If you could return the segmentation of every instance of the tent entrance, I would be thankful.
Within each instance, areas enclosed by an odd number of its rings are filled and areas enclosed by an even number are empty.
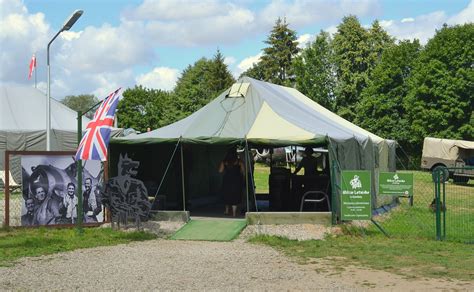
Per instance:
[[[237,210],[236,217],[229,215],[224,214],[225,206],[223,202],[218,202],[198,207],[193,207],[191,203],[189,210],[191,219],[200,218],[213,218],[230,219],[234,219],[238,218],[241,219],[245,218],[246,207],[245,209],[244,206],[238,206]]]

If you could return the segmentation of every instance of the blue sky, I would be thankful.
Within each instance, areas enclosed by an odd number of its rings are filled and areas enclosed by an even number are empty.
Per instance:
[[[153,88],[171,90],[183,69],[203,57],[211,58],[219,47],[235,77],[258,60],[260,52],[266,46],[263,42],[271,29],[277,17],[286,17],[292,29],[296,30],[301,46],[306,45],[320,30],[335,31],[343,16],[351,14],[357,15],[363,25],[369,25],[376,19],[380,20],[383,27],[397,39],[418,38],[424,44],[444,22],[453,25],[474,21],[474,0],[432,1],[325,0],[281,0],[273,1],[229,0],[225,1],[209,0],[134,0],[130,1],[118,0],[68,0],[0,0],[0,82],[33,85],[33,80],[27,80],[29,59],[36,52],[38,66],[37,71],[38,88],[46,92],[46,45],[74,10],[83,9],[84,14],[69,32],[63,32],[51,46],[51,60],[52,96],[59,99],[72,94],[93,94],[101,98],[118,87],[132,87],[138,84]]]

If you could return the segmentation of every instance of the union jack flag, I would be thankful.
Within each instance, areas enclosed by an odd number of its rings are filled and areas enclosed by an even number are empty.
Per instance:
[[[115,113],[121,93],[121,87],[108,96],[101,104],[95,113],[92,121],[88,123],[85,133],[81,140],[76,153],[76,160],[100,160],[104,161],[107,160],[107,149],[110,138]]]

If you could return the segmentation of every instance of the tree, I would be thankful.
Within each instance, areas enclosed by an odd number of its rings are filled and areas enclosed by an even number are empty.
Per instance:
[[[385,49],[389,48],[394,45],[394,38],[389,35],[380,25],[379,21],[375,20],[372,25],[368,32],[369,32],[369,43],[370,47],[369,64],[369,79],[372,71],[381,59],[382,54]]]
[[[263,49],[263,54],[258,64],[254,64],[252,68],[242,74],[266,81],[281,85],[294,85],[294,75],[292,63],[299,51],[296,32],[290,29],[288,24],[285,19],[278,18],[271,32],[266,41],[263,42],[270,46]]]
[[[410,90],[406,100],[406,108],[410,118],[411,133],[410,141],[420,149],[424,137],[428,136],[445,138],[473,140],[474,136],[474,126],[470,121],[473,110],[474,102],[472,95],[474,91],[474,69],[473,65],[474,55],[474,23],[459,26],[448,27],[446,24],[441,30],[437,31],[434,37],[429,40],[425,48],[421,53],[409,81]]]
[[[333,54],[330,44],[330,35],[322,30],[313,43],[302,51],[301,55],[295,58],[294,65],[296,88],[311,99],[330,110],[334,108],[335,69],[332,62]]]
[[[85,94],[81,94],[83,95],[76,95],[78,96],[71,95],[67,96],[61,101],[63,104],[76,111],[80,111],[83,113],[99,102],[99,100],[93,95]],[[89,118],[92,118],[95,112],[95,109],[86,113],[85,116]]]
[[[266,80],[264,69],[260,63],[261,62],[257,63],[254,63],[251,68],[248,69],[242,73],[239,77],[246,76],[259,80]]]
[[[169,113],[170,93],[160,90],[152,89],[148,89],[141,86],[135,86],[135,88],[124,90],[123,97],[119,102],[117,110],[118,122],[118,126],[124,128],[132,128],[141,132],[145,132],[149,128],[153,129],[161,127],[167,124],[169,117],[166,115]]]
[[[361,25],[356,16],[348,16],[343,18],[342,23],[338,26],[332,42],[334,53],[334,61],[336,68],[337,83],[335,92],[336,94],[336,110],[339,115],[351,121],[355,119],[355,107],[360,97],[360,94],[367,84],[368,78],[368,70],[370,62],[370,54],[371,50],[369,40],[369,34]]]
[[[178,80],[174,92],[173,104],[176,111],[176,115],[173,120],[178,120],[187,116],[196,111],[220,94],[224,90],[232,85],[235,81],[228,69],[221,54],[219,50],[211,61],[203,57],[192,65],[188,66],[183,72],[181,76]]]
[[[208,82],[211,92],[218,93],[230,86],[235,82],[235,80],[229,70],[227,65],[224,62],[224,58],[219,49],[215,54],[210,65],[209,80]]]
[[[416,40],[412,42],[408,41],[403,41],[384,50],[381,56],[380,61],[374,69],[370,80],[367,87],[362,91],[360,103],[356,107],[357,116],[355,122],[360,126],[382,137],[397,140],[405,149],[410,150],[410,144],[408,143],[410,136],[409,118],[406,113],[405,105],[405,100],[408,94],[408,79],[411,75],[415,63],[421,49],[420,43]]]

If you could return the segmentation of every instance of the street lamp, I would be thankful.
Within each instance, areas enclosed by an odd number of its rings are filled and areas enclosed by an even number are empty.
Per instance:
[[[73,13],[63,25],[63,26],[50,41],[47,46],[47,69],[48,73],[47,80],[47,95],[46,118],[46,150],[49,151],[51,150],[51,143],[50,130],[51,126],[50,101],[50,56],[49,54],[50,46],[60,33],[64,31],[68,31],[75,23],[80,17],[84,12],[81,10],[77,10],[73,12]]]

